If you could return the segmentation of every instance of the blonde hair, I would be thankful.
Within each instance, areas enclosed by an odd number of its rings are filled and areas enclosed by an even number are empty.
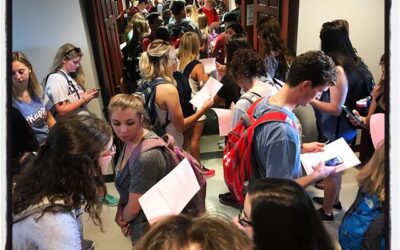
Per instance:
[[[176,82],[173,78],[173,74],[172,70],[169,70],[170,65],[174,63],[174,60],[176,60],[175,51],[173,47],[171,47],[169,43],[160,39],[157,39],[149,44],[147,51],[142,53],[139,59],[139,66],[142,78],[146,81],[151,81],[158,77],[162,77],[168,83],[170,83],[176,86]]]
[[[198,59],[199,57],[200,42],[199,39],[198,34],[197,34],[193,32],[188,32],[184,34],[183,34],[180,40],[178,53],[177,56],[180,61],[179,68],[180,71],[183,71],[188,64],[195,59]]]
[[[136,111],[138,115],[143,115],[145,122],[146,126],[148,124],[149,118],[144,106],[143,100],[140,95],[132,94],[133,95],[125,94],[117,94],[111,98],[110,102],[108,106],[108,112],[109,116],[111,116],[113,112],[117,109],[125,110],[129,108],[130,108]]]
[[[64,64],[64,60],[71,60],[77,57],[82,57],[83,55],[80,49],[74,45],[70,43],[67,43],[63,45],[58,49],[52,65],[50,69],[50,73],[55,73],[62,68]],[[83,89],[85,80],[84,79],[84,73],[82,67],[82,66],[78,67],[75,72],[71,73],[70,74],[73,79],[74,79]]]
[[[34,72],[32,65],[25,55],[21,52],[17,51],[12,53],[12,62],[18,62],[22,63],[27,67],[29,68],[31,72],[30,72],[29,76],[27,89],[29,93],[30,96],[38,99],[42,98],[43,94],[43,90],[37,79],[36,75]],[[14,83],[12,86],[12,94],[13,98],[22,101],[22,98],[18,97],[14,88]]]
[[[208,18],[205,13],[200,13],[197,18],[198,22],[199,29],[202,30],[207,29],[207,30],[209,29],[208,24]]]
[[[360,171],[357,176],[357,180],[360,187],[363,191],[371,195],[376,195],[381,203],[385,201],[385,148],[384,144],[376,150],[373,155],[371,159]]]
[[[187,5],[185,8],[187,18],[188,17],[190,17],[190,19],[196,23],[198,23],[198,13],[197,8],[193,5]]]
[[[130,20],[125,30],[125,38],[127,42],[129,41],[128,36],[128,34],[132,29],[133,33],[133,38],[140,42],[144,37],[148,35],[149,31],[149,25],[147,21],[145,16],[141,13],[136,13]]]
[[[226,249],[237,250],[248,250],[253,249],[250,239],[235,226],[231,222],[215,216],[190,217],[183,214],[172,216],[158,222],[150,228],[142,238],[136,242],[133,248],[135,250],[158,250],[181,249],[187,249],[192,244],[199,244],[201,249],[214,250]]]

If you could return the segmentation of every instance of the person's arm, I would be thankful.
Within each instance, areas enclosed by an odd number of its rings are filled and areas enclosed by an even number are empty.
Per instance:
[[[66,100],[55,104],[55,109],[58,115],[63,116],[65,116],[78,109],[82,106],[90,102],[90,101],[98,96],[98,91],[94,91],[92,90],[87,92],[86,92],[80,96],[80,99],[76,101],[71,103]]]
[[[198,63],[193,69],[190,75],[192,79],[193,79],[199,83],[199,88],[202,88],[204,84],[208,81],[209,77],[209,75],[205,73],[204,67],[202,63]],[[203,85],[200,85],[201,84]]]
[[[342,112],[342,108],[341,107],[345,102],[347,96],[348,90],[348,82],[344,70],[341,66],[336,66],[337,77],[337,81],[335,85],[330,87],[330,102],[323,102],[316,99],[313,100],[309,103],[315,108],[316,108],[322,112],[324,112],[334,116],[340,116]]]
[[[179,100],[179,96],[178,91],[176,87],[170,84],[164,84],[157,86],[156,99],[156,103],[167,110],[169,114],[170,121],[179,132],[184,132],[194,124],[205,112],[207,110],[211,107],[213,102],[212,99],[209,100],[204,103],[202,108],[198,109],[193,115],[186,118],[183,117],[183,115]]]
[[[301,148],[301,153],[315,152],[319,152],[324,150],[325,143],[315,142],[311,142],[309,143],[302,143]]]
[[[129,197],[127,205],[124,207],[123,208],[122,213],[122,217],[123,221],[129,222],[136,218],[136,217],[139,213],[141,211],[141,207],[139,202],[138,200],[142,195],[143,194],[133,193],[129,193]]]
[[[318,165],[314,167],[314,171],[312,174],[301,177],[295,180],[298,184],[305,188],[306,187],[314,183],[315,182],[325,178],[331,174],[335,173],[335,168],[325,166],[322,162],[318,164]]]
[[[52,128],[56,122],[56,121],[54,117],[50,111],[48,111],[47,114],[47,123],[49,128]]]

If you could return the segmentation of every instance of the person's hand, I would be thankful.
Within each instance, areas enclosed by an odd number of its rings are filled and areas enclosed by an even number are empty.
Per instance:
[[[360,126],[360,121],[363,122],[365,125],[366,121],[366,117],[361,116],[357,110],[352,110],[352,113],[360,119],[361,120],[359,121],[351,116],[346,114],[346,118],[349,120],[352,125],[356,126]]]
[[[309,143],[302,143],[301,153],[316,152],[320,152],[325,150],[323,149],[325,145],[324,143],[316,142],[313,142]]]
[[[205,112],[207,110],[210,109],[213,105],[213,98],[210,98],[204,102],[202,108]]]
[[[88,91],[83,94],[82,97],[85,101],[87,103],[88,103],[93,99],[98,97],[99,95],[99,91],[95,89],[92,89]]]
[[[217,62],[216,63],[216,68],[218,72],[218,74],[219,74],[221,78],[226,74],[226,65],[223,65]]]
[[[124,236],[130,236],[132,232],[131,233],[131,229],[129,225],[130,224],[125,225],[127,226],[121,227],[121,232],[122,232]]]
[[[217,29],[219,26],[219,22],[217,21],[215,21],[211,23],[209,27],[212,29]]]
[[[118,206],[118,208],[115,216],[115,220],[116,224],[122,228],[126,226],[127,225],[129,224],[122,219],[122,214],[123,208],[122,206]]]
[[[316,181],[320,180],[325,178],[331,174],[333,174],[337,172],[335,171],[336,167],[340,166],[340,165],[333,167],[329,166],[325,166],[323,162],[319,162],[317,166],[313,166],[313,168],[314,172],[311,174],[315,176]]]

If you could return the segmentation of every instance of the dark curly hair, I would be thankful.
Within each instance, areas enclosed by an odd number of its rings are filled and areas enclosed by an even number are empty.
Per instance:
[[[262,39],[265,51],[266,56],[275,57],[279,61],[279,65],[277,71],[278,75],[279,74],[285,75],[289,68],[289,65],[293,58],[290,54],[281,36],[281,27],[276,17],[267,15],[258,20],[256,27],[258,36]]]
[[[89,115],[76,115],[57,122],[50,131],[45,144],[41,146],[35,159],[29,163],[21,173],[15,180],[16,184],[13,193],[13,214],[19,214],[31,206],[40,204],[46,197],[51,204],[43,209],[43,213],[53,211],[69,211],[80,207],[82,203],[83,198],[86,202],[85,209],[96,225],[102,225],[100,215],[101,209],[101,205],[98,201],[97,188],[101,187],[105,189],[105,187],[100,166],[98,161],[101,153],[109,142],[112,137],[112,131],[109,125],[104,121]],[[60,199],[64,203],[60,206]]]
[[[266,74],[266,68],[263,59],[252,49],[244,48],[235,51],[232,58],[229,69],[231,74],[236,78],[243,77],[241,78],[251,79],[256,77],[265,76]]]
[[[290,87],[294,87],[298,85],[303,81],[308,80],[312,82],[312,86],[314,87],[326,84],[328,82],[332,84],[336,83],[336,71],[335,64],[331,57],[330,57],[321,51],[310,51],[300,55],[296,57],[291,66],[288,76],[287,83]]]

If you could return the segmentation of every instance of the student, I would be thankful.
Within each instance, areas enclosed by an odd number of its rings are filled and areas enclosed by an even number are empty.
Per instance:
[[[159,13],[157,12],[151,12],[147,17],[147,21],[151,31],[150,34],[146,35],[141,41],[142,51],[146,51],[149,44],[156,39],[155,36],[156,32],[159,27],[163,25],[163,21]]]
[[[179,69],[186,77],[188,77],[190,86],[192,91],[192,97],[194,97],[204,85],[207,81],[209,77],[205,72],[203,64],[199,60],[200,41],[196,33],[188,32],[183,35],[181,39],[177,57],[180,60]],[[193,157],[200,163],[200,140],[204,126],[206,116],[202,115],[196,122],[193,127],[189,130],[185,132],[187,141],[190,146],[190,152]],[[214,175],[215,171],[211,169],[206,169],[203,167],[205,170],[204,176],[210,177]]]
[[[59,48],[57,52],[50,70],[50,73],[45,80],[44,85],[45,92],[54,106],[56,115],[55,116],[56,120],[63,119],[74,114],[89,114],[87,107],[87,104],[99,95],[99,91],[94,88],[88,91],[84,91],[84,74],[80,63],[83,55],[81,49],[70,43],[66,43]]]
[[[261,97],[268,96],[276,93],[277,89],[273,87],[273,83],[260,80],[262,79],[266,79],[266,70],[265,65],[262,59],[253,49],[240,49],[235,52],[229,65],[229,69],[235,79],[236,82],[241,89],[245,93],[241,95],[240,99],[236,102],[234,111],[232,117],[231,128],[235,127],[244,113],[246,113],[252,103]]]
[[[271,177],[289,179],[293,179],[298,182],[301,186],[305,187],[316,181],[324,178],[334,171],[333,169],[319,164],[311,175],[302,177],[302,172],[300,160],[300,153],[319,151],[323,148],[324,144],[315,142],[311,143],[301,143],[301,136],[298,129],[294,128],[287,122],[277,122],[262,123],[254,132],[253,139],[253,163],[254,161],[253,170],[254,178],[266,178]],[[264,114],[275,111],[285,113],[292,123],[299,124],[296,117],[293,112],[293,109],[300,105],[304,106],[336,82],[336,72],[334,63],[331,58],[321,51],[311,51],[300,55],[293,62],[286,83],[276,94],[262,100],[258,104],[255,109],[254,118],[257,119]]]
[[[251,242],[242,232],[229,222],[217,217],[205,216],[194,218],[183,215],[179,215],[177,216],[172,216],[158,222],[150,228],[150,229],[134,246],[133,250],[159,250],[184,249],[231,250],[248,250],[253,249]]]
[[[148,50],[141,55],[139,62],[141,74],[145,81],[151,82],[157,78],[163,78],[165,84],[160,84],[155,88],[156,92],[155,101],[157,118],[162,124],[166,126],[166,133],[172,135],[175,141],[175,146],[183,147],[183,135],[182,133],[192,126],[212,105],[212,100],[205,102],[203,107],[199,109],[192,115],[186,118],[183,117],[182,110],[179,100],[179,96],[175,81],[173,77],[173,72],[176,71],[177,61],[174,49],[166,42],[162,40],[155,40],[149,45]]]
[[[199,13],[201,12],[205,14],[208,18],[208,25],[210,28],[215,30],[218,29],[219,25],[219,19],[218,14],[214,6],[213,0],[205,0],[204,2],[204,6],[203,6],[199,9]]]
[[[148,120],[143,103],[139,96],[124,94],[118,94],[111,99],[108,108],[109,115],[112,127],[116,135],[124,144],[121,154],[116,166],[116,170],[115,185],[121,197],[115,218],[115,222],[121,227],[121,231],[127,236],[131,235],[132,242],[138,240],[145,230],[148,223],[139,203],[137,199],[167,174],[171,169],[171,163],[160,148],[150,149],[139,156],[135,161],[131,161],[130,158],[136,148],[141,146],[141,142],[145,140],[158,137],[155,133],[148,129]]]
[[[339,228],[339,242],[343,250],[354,249],[374,249],[385,249],[384,224],[385,185],[385,147],[381,141],[371,159],[360,171],[357,176],[357,180],[359,185],[359,190],[356,198],[349,210],[344,216]]]
[[[245,34],[243,28],[240,24],[235,22],[230,22],[232,21],[227,19],[232,17],[231,16],[230,14],[226,19],[225,24],[225,31],[221,33],[215,38],[215,42],[211,53],[212,57],[216,57],[216,61],[221,64],[223,64],[227,63],[226,58],[226,46],[229,40],[232,36],[236,34],[241,35]]]
[[[44,143],[45,139],[46,139],[50,128],[55,124],[55,120],[50,111],[51,107],[47,95],[43,94],[43,91],[37,79],[31,63],[22,52],[13,52],[12,57],[12,88],[13,106],[19,110],[33,130],[37,141],[40,144]]]
[[[262,40],[265,52],[265,62],[267,66],[267,71],[270,76],[284,82],[286,78],[292,58],[289,54],[289,52],[281,36],[281,28],[279,23],[277,19],[273,16],[268,15],[261,18],[257,23],[257,33],[259,37]]]
[[[147,9],[150,3],[149,0],[138,0],[138,1],[135,7],[133,3],[132,6],[130,10],[128,10],[128,15],[130,18],[134,16],[135,14],[140,13],[144,14],[146,17],[148,13]],[[133,0],[132,3],[134,2]]]
[[[356,101],[369,96],[372,90],[373,80],[365,81],[367,79],[373,79],[367,67],[357,55],[349,38],[348,27],[339,22],[327,22],[323,24],[320,32],[321,46],[321,50],[331,57],[335,63],[337,74],[337,81],[335,85],[330,87],[317,99],[312,100],[310,103],[314,108],[317,124],[319,142],[332,141],[343,137],[349,145],[355,140],[357,133],[356,129],[346,118],[341,106],[344,105],[352,109],[356,106]],[[330,176],[323,182],[324,188],[324,197],[315,197],[312,199],[323,207],[318,211],[322,220],[329,221],[334,221],[332,209],[342,210],[342,207],[339,198],[341,183],[341,172]]]
[[[98,200],[97,185],[106,188],[102,178],[102,170],[107,168],[115,152],[113,145],[112,131],[106,122],[94,117],[86,115],[76,115],[56,123],[50,131],[45,144],[40,147],[37,157],[17,176],[13,190],[13,249],[93,249],[93,246],[84,246],[90,242],[83,240],[82,233],[81,212],[82,201],[85,201],[84,210],[94,222],[102,228],[102,221],[100,216],[101,204]]]
[[[256,180],[250,184],[245,199],[244,207],[240,212],[236,221],[239,226],[254,242],[255,250],[269,249],[274,250],[288,250],[297,249],[318,250],[322,249],[327,250],[331,250],[335,249],[329,235],[318,217],[312,202],[304,189],[294,181],[286,179],[269,178]]]

